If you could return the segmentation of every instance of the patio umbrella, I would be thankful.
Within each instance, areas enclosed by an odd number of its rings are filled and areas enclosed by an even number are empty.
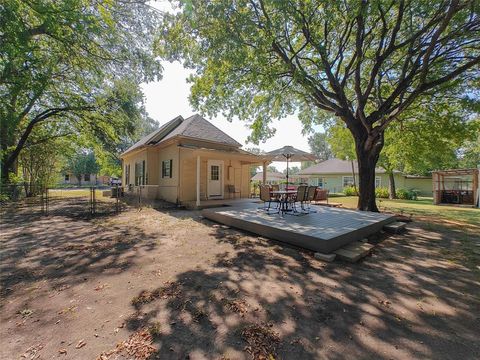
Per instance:
[[[288,186],[289,176],[289,162],[294,161],[312,161],[317,160],[315,156],[311,154],[291,146],[286,146],[266,153],[267,158],[272,161],[287,161],[287,167],[286,180]]]

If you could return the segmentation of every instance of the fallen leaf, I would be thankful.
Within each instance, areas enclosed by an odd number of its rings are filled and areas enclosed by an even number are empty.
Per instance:
[[[61,354],[67,354],[67,350],[65,349],[60,349],[59,352]]]
[[[77,349],[79,349],[85,346],[86,345],[86,341],[85,343],[84,339],[81,339],[76,346]]]

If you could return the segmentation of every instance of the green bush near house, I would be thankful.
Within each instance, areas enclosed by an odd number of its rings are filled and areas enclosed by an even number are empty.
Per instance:
[[[343,189],[343,194],[346,196],[358,196],[358,193],[356,188],[352,186],[348,186]]]
[[[376,188],[375,191],[376,198],[389,198],[389,192],[388,188],[382,187],[378,188]]]
[[[396,192],[396,194],[399,199],[408,200],[417,200],[418,192],[414,190],[398,189]]]
[[[398,199],[407,200],[417,200],[418,196],[418,190],[397,189],[396,194]],[[383,199],[389,199],[389,192],[388,188],[382,187],[380,188],[376,188],[375,191],[376,198]],[[343,188],[343,196],[358,196],[356,188],[352,186]]]

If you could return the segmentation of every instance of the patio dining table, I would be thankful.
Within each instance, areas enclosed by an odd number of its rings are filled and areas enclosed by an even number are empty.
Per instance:
[[[271,196],[272,195],[280,195],[280,210],[283,214],[284,213],[292,210],[288,208],[288,200],[291,195],[294,195],[298,192],[295,190],[276,190],[274,191],[270,191]]]

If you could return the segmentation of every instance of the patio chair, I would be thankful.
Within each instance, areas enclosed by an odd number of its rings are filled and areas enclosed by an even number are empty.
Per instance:
[[[312,201],[314,201],[317,189],[317,186],[309,186],[306,192],[305,201],[307,204],[307,210],[309,213],[313,213],[317,212],[315,210],[311,210],[311,205]]]
[[[267,185],[261,185],[260,188],[260,200],[262,200],[264,204],[263,209],[265,211],[269,214],[270,214],[271,204],[276,202],[277,206],[275,214],[280,212],[279,208],[280,202],[278,198],[276,197],[272,197],[270,191],[270,187]],[[267,208],[267,204],[268,202],[268,206]]]
[[[297,215],[300,214],[305,213],[304,210],[304,204],[306,199],[307,191],[307,186],[298,186],[297,189],[297,193],[288,200],[288,204],[289,203],[292,205],[293,209],[293,213]],[[302,211],[298,211],[296,205],[297,202],[299,202]]]
[[[280,189],[280,185],[276,184],[272,184],[270,188],[270,191],[279,191]],[[278,194],[274,194],[273,196],[272,194],[272,197],[279,201],[280,201],[281,197],[282,196]]]
[[[313,201],[317,204],[322,201],[326,201],[327,206],[328,204],[328,197],[329,191],[325,189],[317,188],[315,194]]]
[[[237,189],[236,189],[234,185],[227,185],[226,188],[228,194],[231,199],[233,194],[233,199],[237,198],[236,197],[236,194],[241,194],[241,192]]]

